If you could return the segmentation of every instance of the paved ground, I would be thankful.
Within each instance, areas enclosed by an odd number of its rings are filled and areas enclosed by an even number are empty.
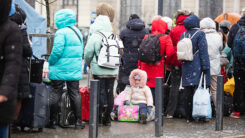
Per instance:
[[[215,119],[213,119],[208,123],[194,122],[187,124],[184,119],[164,119],[164,137],[169,138],[219,138],[223,137],[228,138],[245,138],[245,115],[240,119],[232,119],[228,117],[224,117],[224,130],[219,132],[215,131]],[[148,124],[144,125],[136,123],[131,123],[119,122],[113,121],[111,127],[99,127],[99,137],[102,138],[150,138],[155,136],[154,132],[155,128],[154,126],[154,122],[149,122]],[[19,132],[17,133],[12,133],[11,138],[88,138],[89,127],[86,123],[86,128],[82,130],[74,130],[73,128],[69,128],[63,129],[64,128],[59,128],[55,130],[45,128],[42,133],[33,133],[31,134]],[[80,86],[84,86],[87,85],[87,76],[85,75],[83,79],[84,80],[80,82]]]

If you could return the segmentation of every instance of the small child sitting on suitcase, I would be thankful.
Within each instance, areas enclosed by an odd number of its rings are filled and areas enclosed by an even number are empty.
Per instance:
[[[141,123],[146,124],[147,118],[147,114],[152,114],[153,100],[152,94],[150,88],[146,85],[147,81],[147,75],[145,71],[138,69],[136,69],[132,71],[129,77],[130,85],[131,85],[131,89],[127,94],[125,98],[125,104],[128,105],[132,104],[135,105],[139,105],[140,124]]]

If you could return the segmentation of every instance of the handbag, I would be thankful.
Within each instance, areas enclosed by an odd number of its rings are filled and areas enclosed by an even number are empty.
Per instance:
[[[193,104],[192,117],[197,119],[200,118],[204,117],[207,118],[211,118],[212,116],[211,99],[210,94],[206,87],[206,75],[202,75],[204,74],[202,73],[198,88],[197,89],[195,92],[194,96],[193,97]],[[202,80],[204,76],[204,87],[202,87]]]
[[[137,105],[119,105],[118,110],[118,121],[129,122],[134,122],[139,121],[139,106]]]
[[[44,59],[40,59],[38,58],[34,55],[33,54],[33,59],[31,59],[31,68],[30,77],[30,81],[33,83],[40,83],[42,82],[43,66],[45,60]]]

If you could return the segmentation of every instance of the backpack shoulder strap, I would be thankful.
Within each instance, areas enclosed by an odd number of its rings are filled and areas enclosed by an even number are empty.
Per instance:
[[[201,30],[197,30],[192,36],[190,39],[191,39]]]
[[[76,34],[82,44],[82,41],[80,37],[76,31],[74,31],[76,30],[71,27],[69,25],[68,28],[71,28],[69,29],[74,30],[72,31]]]

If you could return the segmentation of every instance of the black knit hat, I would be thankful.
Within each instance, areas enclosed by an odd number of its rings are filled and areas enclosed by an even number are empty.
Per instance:
[[[131,14],[129,18],[129,20],[135,19],[139,19],[139,16],[136,14]]]

